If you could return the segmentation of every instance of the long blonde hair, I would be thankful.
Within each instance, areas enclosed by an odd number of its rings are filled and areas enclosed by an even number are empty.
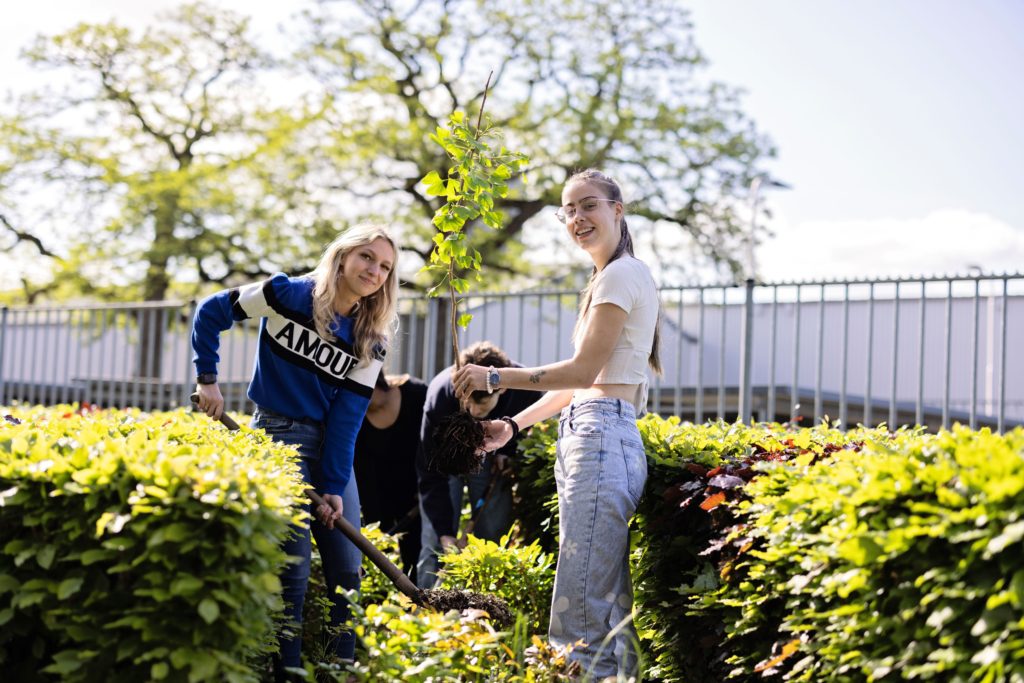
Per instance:
[[[370,360],[378,347],[387,347],[397,326],[398,274],[399,247],[386,226],[378,224],[361,224],[349,228],[332,241],[325,250],[317,266],[310,274],[315,282],[313,293],[313,320],[318,333],[322,337],[333,341],[337,338],[332,329],[336,314],[333,307],[344,260],[353,249],[366,245],[379,238],[386,240],[395,251],[394,261],[384,283],[374,294],[361,298],[356,305],[353,346],[357,357],[361,360]]]
[[[595,169],[587,169],[576,173],[566,181],[565,186],[575,182],[584,182],[594,185],[603,193],[604,197],[624,205],[622,192],[618,184],[610,177]],[[577,338],[582,329],[584,318],[590,307],[594,285],[598,271],[595,265],[585,288],[581,292],[580,311],[573,332],[573,338]],[[633,244],[624,214],[620,223],[620,240],[608,263],[620,258],[625,252],[634,257]],[[662,371],[659,349],[660,345],[660,302],[655,327],[652,348],[649,358],[649,365],[656,374],[660,375]]]

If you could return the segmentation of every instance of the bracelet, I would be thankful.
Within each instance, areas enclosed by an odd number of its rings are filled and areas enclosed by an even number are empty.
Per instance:
[[[512,417],[504,416],[497,419],[505,422],[511,426],[513,432],[510,440],[516,438],[520,431],[519,425],[515,421]]]
[[[490,375],[490,371],[494,367],[485,370],[485,388],[488,395],[492,394],[493,390],[491,386]]]

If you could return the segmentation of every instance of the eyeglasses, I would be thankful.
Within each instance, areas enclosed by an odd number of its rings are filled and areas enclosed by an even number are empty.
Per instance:
[[[590,213],[597,209],[599,202],[603,201],[608,202],[619,203],[619,201],[614,199],[590,197],[586,197],[579,202],[578,207],[580,212],[585,213]],[[572,206],[563,206],[555,211],[555,215],[559,221],[563,224],[575,218],[577,210],[577,208]]]

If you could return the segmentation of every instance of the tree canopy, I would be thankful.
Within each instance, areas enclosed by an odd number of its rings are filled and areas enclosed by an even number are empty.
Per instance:
[[[32,61],[74,73],[69,90],[36,93],[21,99],[17,112],[0,122],[6,134],[0,150],[0,232],[59,257],[57,277],[83,291],[127,298],[162,298],[176,281],[229,283],[281,270],[300,272],[312,266],[323,246],[343,224],[372,218],[395,225],[405,248],[426,261],[432,245],[431,218],[441,202],[418,183],[427,171],[446,168],[447,159],[429,137],[456,110],[475,115],[489,71],[495,72],[486,109],[510,146],[531,158],[524,177],[511,178],[509,196],[495,204],[505,215],[503,230],[465,229],[492,274],[546,276],[523,251],[523,233],[534,218],[555,245],[566,241],[556,222],[541,212],[560,203],[561,184],[573,170],[598,166],[624,186],[638,242],[691,240],[696,252],[735,270],[746,228],[742,206],[759,161],[773,151],[740,109],[736,91],[709,79],[685,9],[678,0],[525,0],[519,4],[485,0],[325,0],[304,15],[290,36],[299,48],[275,62],[252,44],[245,19],[201,4],[185,5],[165,22],[137,37],[118,25],[82,25],[60,36],[39,39],[25,54]],[[65,199],[53,211],[31,212],[20,199],[29,185],[58,190]],[[685,271],[687,263],[675,260],[662,272]],[[274,96],[280,82],[293,88],[285,98]]]
[[[310,204],[299,197],[304,188],[285,177],[283,158],[304,125],[321,114],[321,106],[278,108],[265,103],[257,77],[273,64],[247,38],[247,19],[201,5],[185,5],[156,27],[137,35],[117,24],[81,25],[55,37],[40,37],[23,54],[34,63],[71,73],[60,89],[44,88],[21,97],[16,114],[6,119],[0,171],[4,225],[9,235],[31,242],[55,263],[55,281],[76,291],[108,298],[160,300],[167,294],[175,276],[202,281],[223,281],[234,275],[259,276],[267,271],[267,257],[308,253],[308,234],[286,229],[290,212],[301,212]],[[301,221],[306,231],[315,219]]]

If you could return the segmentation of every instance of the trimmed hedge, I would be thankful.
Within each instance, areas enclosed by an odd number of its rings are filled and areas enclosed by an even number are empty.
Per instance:
[[[280,548],[291,524],[300,520],[303,491],[293,449],[274,444],[262,434],[246,429],[232,434],[205,417],[179,412],[148,416],[135,411],[82,411],[67,407],[16,411],[0,421],[0,666],[10,680],[110,681],[189,680],[255,681],[259,676],[250,666],[256,656],[271,649],[275,616],[281,608],[277,575],[286,558]]]
[[[647,679],[670,681],[864,680],[1024,681],[1024,429],[1001,435],[959,428],[933,436],[918,431],[791,429],[778,425],[686,424],[647,415],[639,424],[650,462],[647,489],[635,519],[632,548],[637,615]],[[250,430],[230,434],[204,417],[180,413],[99,412],[86,415],[66,408],[20,412],[0,424],[0,669],[13,680],[256,680],[255,659],[272,648],[282,541],[304,500],[293,452]],[[567,680],[579,674],[560,651],[531,634],[544,629],[552,558],[541,551],[557,538],[553,423],[532,429],[516,462],[522,531],[531,545],[475,541],[461,554],[446,557],[449,586],[498,594],[514,602],[522,615],[512,633],[497,633],[476,613],[440,615],[415,608],[372,570],[364,582],[366,608],[353,609],[366,654],[354,666],[315,661],[310,668],[333,680],[419,680],[430,677],[485,681]],[[367,528],[376,543],[395,553],[394,540]]]
[[[734,670],[798,681],[928,680],[947,681],[1024,681],[1024,429],[1001,436],[959,427],[935,436],[902,435],[889,444],[867,442],[859,453],[840,450],[824,461],[803,458],[789,466],[771,465],[747,487],[750,500],[737,505],[748,525],[731,533],[732,546],[747,550],[723,558],[723,587],[700,600],[703,606],[730,624],[725,647]]]
[[[720,422],[697,426],[649,415],[639,422],[650,464],[647,488],[634,521],[632,546],[638,629],[645,652],[646,677],[664,681],[781,680],[817,681],[914,680],[1016,681],[1024,680],[1024,454],[1024,429],[1001,436],[959,428],[932,436],[916,430],[855,429],[845,433],[826,425],[793,431],[777,423],[749,426]],[[554,431],[549,424],[525,439],[518,491],[533,512],[522,519],[527,537],[550,539],[557,523],[551,503],[555,495],[550,469],[554,458]]]

